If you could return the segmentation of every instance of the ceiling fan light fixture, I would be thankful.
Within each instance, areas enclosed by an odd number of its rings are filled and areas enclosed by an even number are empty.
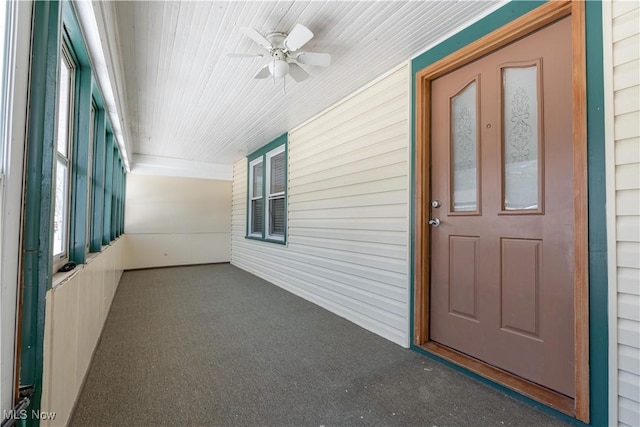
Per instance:
[[[270,62],[268,66],[271,73],[275,78],[282,78],[289,73],[289,64],[284,60],[277,59],[271,62]]]

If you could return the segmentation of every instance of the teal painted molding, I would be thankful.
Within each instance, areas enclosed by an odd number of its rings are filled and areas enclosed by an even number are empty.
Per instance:
[[[605,135],[603,57],[602,10],[601,0],[585,1],[586,23],[587,110],[587,139],[589,246],[589,278],[590,296],[589,300],[590,336],[590,368],[591,424],[595,426],[605,426],[609,424],[608,415],[608,289],[606,215],[605,158]]]
[[[545,1],[521,1],[517,0],[509,3],[446,40],[422,54],[412,60],[412,75],[413,77],[412,86],[414,90],[413,97],[415,97],[415,76],[416,72],[486,35],[517,18],[545,3]]]
[[[62,12],[63,35],[68,38],[71,42],[70,48],[75,57],[74,59],[81,65],[91,68],[90,60],[87,49],[84,42],[84,38],[80,29],[72,3],[66,0],[61,2]]]
[[[53,196],[53,179],[56,91],[60,36],[60,3],[56,1],[34,3],[32,51],[30,69],[30,88],[28,132],[25,171],[25,205],[23,223],[22,262],[22,300],[19,372],[20,384],[36,386],[28,412],[40,408],[42,393],[44,324],[46,304],[45,293],[51,285],[52,272]],[[28,426],[39,426],[39,420],[28,418],[24,423]]]
[[[106,137],[106,146],[105,151],[106,153],[105,160],[104,197],[104,205],[103,228],[102,245],[108,245],[111,240],[111,218],[112,200],[113,168],[114,146],[114,137],[112,133],[108,133]]]
[[[96,119],[93,155],[93,169],[92,177],[93,181],[92,190],[92,216],[91,235],[90,252],[100,252],[102,247],[103,223],[104,201],[104,182],[106,143],[106,121],[104,109],[98,109],[95,114]]]
[[[283,144],[287,144],[288,140],[288,134],[286,133],[284,134],[265,145],[256,150],[247,156],[249,162],[253,160],[258,157],[262,156],[273,149]]]
[[[288,232],[288,227],[287,223],[288,215],[288,133],[285,133],[247,156],[247,180],[246,203],[246,218],[245,239],[256,240],[285,245],[287,244]],[[249,211],[250,207],[249,192],[249,186],[252,184],[249,182],[250,172],[249,163],[259,157],[263,156],[263,183],[266,183],[266,160],[264,157],[267,153],[284,144],[285,170],[285,189],[284,194],[285,204],[284,221],[285,225],[284,240],[277,240],[266,238],[266,232],[268,215],[264,215],[264,222],[263,226],[262,237],[253,236],[249,235]],[[267,207],[266,192],[266,188],[263,184],[263,197],[265,208]]]
[[[118,151],[114,139],[113,158],[113,162],[112,169],[113,167],[112,177],[112,189],[111,196],[112,202],[111,216],[110,239],[111,241],[115,240],[116,236],[117,206],[117,187],[118,183],[117,178]]]
[[[90,69],[83,65],[77,71],[75,105],[74,135],[71,177],[71,194],[69,240],[70,244],[69,253],[70,260],[78,264],[85,264],[86,250],[86,242],[90,237],[86,236],[87,212],[88,174],[90,130],[91,113],[90,115],[92,77]]]
[[[600,0],[586,1],[587,102],[588,142],[589,248],[590,325],[590,426],[608,426],[608,367],[607,268],[604,147],[604,95],[602,45],[602,6]],[[412,74],[411,88],[412,92],[411,118],[415,121],[416,109],[416,93],[415,80],[417,72],[509,22],[534,9],[546,1],[513,1],[414,59],[411,64]],[[422,350],[412,344],[413,349],[466,373],[518,399],[526,402],[575,425],[585,424],[491,381],[479,377],[468,370],[451,364],[443,359]],[[414,262],[415,230],[415,157],[411,155],[411,230],[410,295],[414,293],[415,266]],[[410,330],[412,335],[414,328],[414,302],[411,298],[410,315]],[[411,150],[415,154],[415,126],[411,127]]]
[[[120,213],[120,205],[121,201],[120,197],[121,181],[121,160],[119,154],[116,160],[115,173],[114,175],[115,179],[115,183],[114,192],[116,201],[114,211],[114,220],[113,224],[114,234],[114,239],[120,235],[119,229]]]
[[[89,144],[94,144],[90,139],[90,106],[93,98],[101,99],[98,93],[97,98],[94,93],[97,89],[97,84],[93,81],[90,59],[77,19],[72,3],[64,0],[61,4],[62,24],[62,34],[73,56],[77,66],[74,111],[74,139],[72,152],[70,221],[69,234],[69,259],[79,264],[86,262],[86,241],[92,238],[86,235],[87,209],[87,192],[88,180],[93,178],[88,176]]]
[[[123,196],[122,217],[122,233],[125,234],[126,215],[126,211],[127,189],[127,177],[128,175],[125,170],[124,172],[123,170]]]
[[[122,161],[120,171],[120,194],[119,217],[119,235],[123,234],[124,210],[124,206],[125,200],[124,196],[125,174],[125,170]]]
[[[104,109],[105,107],[102,95],[96,79],[93,79],[92,86],[92,90],[93,98],[96,108],[96,110],[101,109],[105,110]]]

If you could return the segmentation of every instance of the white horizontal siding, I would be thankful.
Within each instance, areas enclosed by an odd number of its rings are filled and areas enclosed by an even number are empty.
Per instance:
[[[609,147],[608,174],[608,197],[615,198],[615,203],[608,204],[609,231],[612,235],[609,240],[610,262],[611,309],[614,314],[611,320],[613,340],[611,344],[613,370],[611,384],[613,394],[617,388],[617,399],[610,400],[611,424],[640,426],[640,124],[640,4],[636,1],[615,1],[611,3],[603,2],[607,43],[606,50],[610,49],[608,63],[610,79],[609,122],[610,134],[613,138],[613,147]]]
[[[247,163],[244,159],[234,165],[231,263],[257,275],[400,345],[407,346],[409,339],[409,258],[409,71],[405,65],[338,104],[290,133],[288,161],[288,225],[287,246],[245,239],[246,229]]]

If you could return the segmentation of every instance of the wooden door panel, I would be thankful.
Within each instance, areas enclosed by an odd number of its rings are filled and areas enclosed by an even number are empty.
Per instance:
[[[501,243],[501,311],[501,328],[505,331],[511,332],[535,339],[540,340],[540,283],[542,272],[542,241],[538,239],[524,239],[502,238]]]
[[[433,81],[431,88],[431,194],[442,206],[431,210],[431,216],[440,218],[441,224],[431,230],[430,338],[435,341],[568,396],[574,396],[573,277],[573,220],[571,65],[570,18],[566,18]],[[476,188],[476,206],[472,202],[474,184]],[[475,146],[477,151],[460,152]]]
[[[477,254],[479,238],[474,236],[450,236],[449,243],[450,252],[449,255],[449,276],[450,280],[449,295],[449,313],[454,314],[476,320],[476,298],[478,275],[478,254]],[[460,265],[465,265],[467,268],[459,268]]]

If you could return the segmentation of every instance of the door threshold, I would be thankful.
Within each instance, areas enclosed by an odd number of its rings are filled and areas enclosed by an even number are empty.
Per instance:
[[[417,346],[421,349],[438,356],[454,364],[462,367],[482,377],[492,381],[529,398],[543,404],[572,417],[575,417],[575,400],[567,396],[526,380],[513,374],[500,369],[474,358],[433,341],[428,342]]]

